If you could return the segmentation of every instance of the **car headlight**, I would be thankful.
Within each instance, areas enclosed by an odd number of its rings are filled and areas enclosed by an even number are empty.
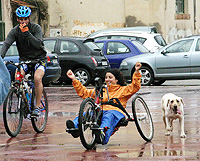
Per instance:
[[[129,64],[124,60],[123,60],[120,65],[121,66],[127,66]]]

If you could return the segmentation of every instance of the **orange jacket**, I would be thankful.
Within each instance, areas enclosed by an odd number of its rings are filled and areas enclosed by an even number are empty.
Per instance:
[[[132,83],[126,86],[121,86],[117,84],[118,85],[109,85],[108,88],[109,98],[118,98],[121,103],[122,104],[124,108],[126,108],[126,104],[129,98],[136,93],[140,89],[141,85],[140,81],[141,75],[140,73],[134,73],[132,79]],[[72,84],[76,91],[79,96],[84,99],[89,97],[93,97],[94,99],[94,95],[92,96],[91,96],[94,92],[95,89],[88,89],[84,86],[81,83],[81,82],[76,79],[77,80],[74,80]],[[119,108],[109,105],[103,105],[103,107],[100,107],[104,110],[116,110],[122,113],[123,113]],[[109,101],[108,100],[107,92],[104,92],[103,95],[103,102]]]

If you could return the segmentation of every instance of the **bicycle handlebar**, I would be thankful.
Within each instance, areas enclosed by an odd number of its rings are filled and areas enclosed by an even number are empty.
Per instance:
[[[23,64],[32,64],[41,63],[41,60],[37,59],[39,60],[34,60],[20,61],[22,62],[15,63],[12,61],[8,61],[6,62],[5,60],[5,63],[6,65],[11,64],[17,67]]]

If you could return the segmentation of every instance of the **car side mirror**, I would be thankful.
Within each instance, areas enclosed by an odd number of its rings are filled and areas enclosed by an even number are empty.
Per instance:
[[[165,55],[167,52],[165,48],[161,53],[161,54]]]

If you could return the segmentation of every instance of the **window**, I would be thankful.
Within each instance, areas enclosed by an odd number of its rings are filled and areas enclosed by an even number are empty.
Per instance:
[[[195,51],[200,51],[200,39],[198,39],[195,49]]]
[[[176,13],[185,13],[184,10],[184,0],[176,0]]]
[[[167,45],[165,41],[161,35],[157,35],[159,36],[155,36],[154,38],[159,45],[162,46],[166,46]]]
[[[132,42],[141,52],[146,53],[150,51],[143,45],[139,42],[137,41],[132,41]]]
[[[188,39],[190,40],[186,40],[180,41],[174,44],[166,49],[166,53],[172,53],[185,52],[189,52],[191,48],[192,44],[194,40],[192,39]]]
[[[93,39],[95,40],[99,40],[108,39],[108,37],[106,36],[101,36],[103,37],[97,37]]]
[[[112,36],[111,39],[125,39],[132,40],[136,40],[142,43],[143,45],[146,40],[146,38],[139,37],[133,36],[129,36],[115,35],[117,36]]]
[[[103,49],[104,43],[103,42],[99,42],[95,44],[101,49],[102,51]]]
[[[56,44],[56,40],[45,40],[44,43],[45,48],[51,52],[54,52],[55,44]]]
[[[130,50],[127,46],[122,43],[116,42],[109,42],[107,48],[107,54],[118,54],[129,53],[130,51]]]
[[[69,41],[61,41],[61,45],[60,50],[61,53],[72,52],[78,52],[79,50],[78,46],[73,42]]]

